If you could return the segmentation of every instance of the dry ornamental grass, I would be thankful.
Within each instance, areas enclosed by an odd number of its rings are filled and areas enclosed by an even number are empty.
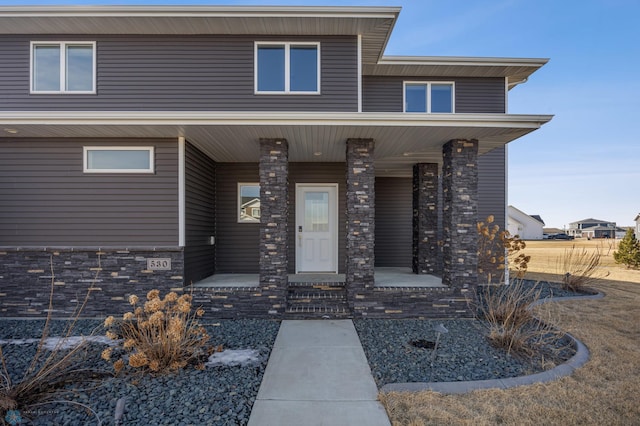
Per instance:
[[[568,244],[561,241],[527,241],[527,250],[532,257],[529,269],[528,279],[561,281],[555,270],[557,259],[563,255],[563,250],[573,244],[589,251],[600,250],[602,257],[599,269],[609,273],[608,279],[595,281],[591,286],[606,293],[605,299],[556,302],[543,306],[550,310],[559,328],[572,334],[586,344],[592,354],[587,364],[569,376],[552,382],[502,390],[483,390],[461,395],[445,395],[433,392],[380,394],[380,398],[387,410],[394,426],[451,425],[640,425],[640,313],[640,271],[629,271],[613,262],[612,256],[615,246],[608,247],[613,241],[587,241],[577,240]]]

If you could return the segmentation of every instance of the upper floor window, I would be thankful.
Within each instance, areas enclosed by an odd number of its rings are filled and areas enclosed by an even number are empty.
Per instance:
[[[154,173],[154,147],[145,147],[117,146],[83,146],[84,170],[85,173]]]
[[[449,113],[454,113],[454,82],[404,82],[404,112]]]
[[[95,93],[95,42],[31,42],[31,92],[44,93]]]
[[[255,93],[270,93],[274,94],[291,93],[315,94],[320,93],[320,44],[316,42],[312,43],[274,42],[256,42],[255,47]]]

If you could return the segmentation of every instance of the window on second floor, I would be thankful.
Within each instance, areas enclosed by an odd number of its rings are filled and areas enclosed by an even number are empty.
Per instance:
[[[257,42],[255,46],[255,93],[279,94],[288,93],[320,94],[320,43],[262,42]]]
[[[36,93],[95,93],[95,42],[31,42],[31,92]]]
[[[454,113],[454,83],[450,82],[404,82],[404,112],[441,113]]]

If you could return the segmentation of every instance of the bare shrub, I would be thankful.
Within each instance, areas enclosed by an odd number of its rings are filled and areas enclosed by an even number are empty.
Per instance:
[[[209,337],[204,327],[200,326],[197,319],[205,313],[201,308],[192,312],[191,302],[193,297],[189,294],[178,295],[171,291],[162,299],[157,289],[148,292],[144,304],[139,303],[139,298],[135,295],[129,296],[129,302],[133,307],[133,311],[125,313],[120,321],[111,316],[106,318],[104,323],[109,338],[123,340],[122,347],[123,356],[113,360],[113,350],[109,348],[102,352],[102,359],[112,361],[117,374],[127,365],[133,368],[143,368],[155,373],[164,373],[183,368],[192,361],[199,368],[204,368],[199,359],[206,353],[206,347]]]
[[[517,278],[523,278],[528,268],[528,264],[531,258],[522,252],[526,247],[526,243],[517,235],[511,236],[508,230],[500,231],[500,226],[494,223],[494,216],[490,215],[486,218],[486,222],[477,222],[478,242],[478,271],[480,275],[485,277],[487,283],[498,282],[503,282],[505,277],[504,271],[507,264],[510,270],[514,271]]]
[[[609,272],[604,272],[600,270],[601,258],[601,254],[598,249],[590,252],[584,248],[578,249],[574,244],[570,249],[565,249],[562,257],[557,260],[557,268],[558,274],[563,276],[563,288],[569,290],[577,292],[581,291],[598,280],[607,276]]]
[[[545,322],[539,321],[535,316],[531,308],[536,301],[540,299],[541,289],[538,285],[526,286],[523,280],[514,280],[508,285],[489,285],[483,286],[480,296],[479,316],[486,322],[489,329],[488,337],[493,345],[510,353],[532,358],[540,354],[543,348],[548,347],[564,335]]]
[[[85,338],[77,345],[69,347],[65,344],[68,338],[72,336],[77,323],[93,289],[97,277],[97,273],[82,302],[76,309],[72,317],[67,323],[63,335],[53,349],[49,350],[45,348],[45,344],[50,334],[53,306],[54,284],[55,280],[53,262],[52,257],[50,261],[51,275],[51,280],[47,315],[41,336],[35,353],[19,381],[13,382],[5,355],[0,345],[0,415],[2,420],[7,416],[16,415],[17,411],[23,412],[28,411],[34,407],[50,403],[66,403],[79,405],[96,415],[89,407],[73,401],[57,400],[65,391],[65,386],[69,384],[85,384],[108,375],[106,371],[87,365],[89,344]],[[98,258],[98,272],[100,269],[100,258]]]

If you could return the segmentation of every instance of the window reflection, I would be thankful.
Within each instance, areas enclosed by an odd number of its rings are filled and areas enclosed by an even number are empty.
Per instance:
[[[238,196],[239,214],[238,221],[242,223],[260,223],[260,186],[256,183],[238,183]]]

